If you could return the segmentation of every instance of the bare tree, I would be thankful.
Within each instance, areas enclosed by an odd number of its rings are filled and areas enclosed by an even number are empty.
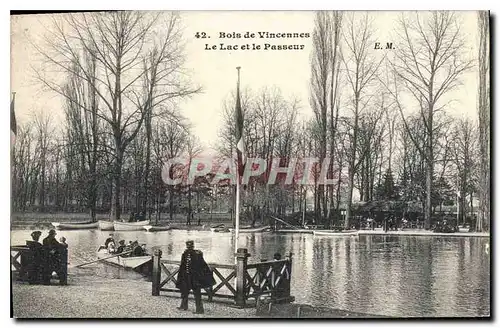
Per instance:
[[[477,154],[477,133],[476,128],[472,120],[463,118],[457,121],[452,134],[453,142],[451,151],[452,153],[452,159],[457,169],[457,175],[459,202],[459,218],[460,222],[465,222],[465,216],[467,204],[466,198],[468,193],[472,199],[475,184],[474,173],[474,168],[476,163],[475,158]]]
[[[120,203],[124,155],[127,147],[140,130],[147,117],[149,123],[150,114],[155,109],[161,108],[164,103],[195,93],[200,90],[190,87],[183,77],[182,70],[182,53],[179,49],[178,24],[177,14],[167,13],[129,12],[67,14],[55,20],[45,39],[46,47],[35,45],[48,64],[47,68],[55,68],[61,72],[73,74],[93,87],[101,104],[96,115],[108,125],[113,139],[113,169],[111,173],[113,188],[111,210],[111,218],[117,221],[120,217]],[[37,74],[40,81],[53,91],[65,96],[55,78],[50,80],[42,69],[38,69]],[[83,60],[82,52],[90,53],[97,66],[98,75],[94,76]]]
[[[347,153],[348,159],[348,189],[346,211],[346,216],[344,225],[347,230],[350,226],[351,211],[353,197],[354,181],[354,177],[357,170],[362,161],[360,159],[366,155],[357,156],[359,137],[359,131],[360,119],[370,102],[373,95],[370,91],[370,87],[376,78],[376,74],[381,63],[372,56],[369,48],[372,44],[372,27],[368,14],[365,14],[360,17],[356,14],[350,14],[347,19],[344,30],[345,49],[343,58],[344,62],[346,78],[349,86],[351,99],[350,106],[352,113],[351,132],[349,136],[349,142],[350,146]]]
[[[478,110],[479,118],[479,143],[481,152],[480,173],[480,216],[477,221],[476,226],[477,231],[489,230],[490,212],[490,117],[490,83],[489,79],[490,75],[490,62],[489,57],[490,53],[489,12],[485,11],[478,12],[479,40],[479,56],[478,54],[479,70]]]
[[[395,59],[391,63],[395,78],[390,91],[401,114],[406,128],[409,129],[404,116],[404,108],[401,88],[413,98],[420,108],[420,115],[424,125],[425,136],[424,143],[420,143],[413,135],[409,135],[426,163],[425,172],[426,182],[425,229],[430,229],[432,208],[432,196],[435,156],[434,149],[435,115],[446,106],[445,95],[459,86],[461,75],[471,67],[472,60],[464,60],[463,52],[464,46],[459,23],[453,13],[448,11],[439,11],[425,14],[415,13],[408,15],[404,14],[400,17],[398,28],[400,41],[398,49],[395,53]]]
[[[202,150],[198,139],[193,136],[189,136],[186,141],[186,151],[188,159],[188,163],[187,165],[190,169],[192,162],[197,156],[201,154]],[[192,200],[193,184],[188,179],[187,184],[187,193],[188,205],[186,225],[191,225],[191,218],[193,217]]]
[[[96,221],[96,210],[98,183],[98,160],[100,157],[100,140],[102,137],[102,124],[99,120],[98,115],[98,99],[96,91],[94,87],[97,76],[97,63],[95,57],[85,51],[80,63],[85,66],[89,76],[90,82],[85,81],[78,77],[81,73],[77,63],[74,63],[73,72],[68,74],[68,80],[62,91],[64,92],[65,98],[65,107],[67,144],[63,147],[70,147],[72,152],[70,156],[74,156],[79,165],[80,186],[84,189],[83,196],[86,200],[92,221]]]
[[[315,28],[313,34],[313,50],[311,60],[311,91],[310,102],[317,122],[319,127],[319,159],[322,164],[327,155],[327,149],[328,145],[330,149],[330,164],[328,170],[329,176],[333,175],[333,157],[335,144],[339,104],[339,90],[338,85],[339,81],[341,56],[340,45],[342,18],[343,14],[337,11],[333,12],[321,11],[316,13],[315,22]],[[333,203],[333,186],[329,187],[330,201],[330,205],[327,209],[327,198],[325,192],[324,184],[320,183],[318,186],[315,208],[317,218],[321,217],[329,217]],[[330,143],[326,142],[329,135]]]

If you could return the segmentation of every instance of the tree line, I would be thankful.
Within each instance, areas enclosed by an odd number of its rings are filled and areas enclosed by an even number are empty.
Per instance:
[[[326,178],[336,180],[332,185],[320,184],[321,165],[315,165],[311,185],[279,183],[270,186],[263,178],[253,178],[243,192],[243,212],[253,224],[272,215],[283,217],[290,212],[302,212],[312,206],[316,223],[351,227],[355,198],[361,201],[399,201],[419,203],[423,210],[425,227],[430,229],[431,217],[440,206],[458,202],[460,223],[474,211],[473,199],[479,198],[479,217],[476,223],[476,230],[489,230],[489,24],[487,11],[478,13],[479,53],[471,59],[468,54],[461,23],[453,12],[402,13],[394,23],[394,50],[378,52],[374,49],[376,31],[370,13],[330,12],[322,11],[315,14],[310,61],[311,75],[309,105],[302,99],[285,96],[278,86],[242,90],[241,101],[244,114],[244,132],[247,157],[259,157],[270,163],[280,157],[280,166],[287,166],[292,158],[318,157],[320,163],[328,163]],[[203,152],[181,112],[179,102],[202,91],[190,80],[186,71],[180,18],[176,13],[116,12],[68,14],[56,17],[42,44],[35,45],[44,62],[36,71],[37,80],[48,90],[55,93],[63,100],[65,123],[56,127],[48,114],[34,116],[32,120],[19,128],[13,155],[13,206],[15,210],[28,211],[35,205],[43,212],[52,206],[63,211],[88,211],[93,219],[98,211],[111,212],[111,219],[119,219],[123,211],[159,213],[166,208],[171,218],[185,203],[188,214],[201,203],[223,203],[225,208],[233,206],[232,188],[226,184],[212,186],[207,177],[198,177],[195,184],[170,186],[162,182],[161,171],[166,160],[182,155],[193,158]],[[465,72],[479,71],[478,118],[451,116],[454,92],[459,91]],[[231,157],[235,148],[234,93],[222,105],[223,122],[219,135],[218,156]],[[298,113],[302,108],[312,112],[309,120]]]

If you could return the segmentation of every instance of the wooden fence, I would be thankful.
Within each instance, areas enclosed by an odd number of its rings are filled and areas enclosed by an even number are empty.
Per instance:
[[[60,284],[67,284],[67,266],[68,256],[67,249],[63,247],[58,248],[56,255],[51,253],[52,248],[44,246],[40,247],[38,251],[26,245],[17,245],[15,246],[11,246],[10,252],[11,264],[11,273],[14,278],[19,281],[28,281],[31,283],[44,283],[43,278],[46,278],[45,282],[50,282],[50,276],[52,275],[53,269],[57,271]],[[57,268],[56,269],[54,263],[58,263]]]
[[[240,248],[235,255],[236,259],[236,264],[218,264],[210,263],[208,264],[212,271],[216,281],[215,285],[202,291],[202,295],[206,295],[209,301],[216,299],[223,299],[232,301],[236,306],[241,307],[247,306],[251,300],[257,301],[261,296],[266,295],[270,297],[273,302],[278,303],[294,302],[294,297],[290,295],[290,287],[292,267],[292,252],[284,260],[266,261],[255,263],[248,263],[249,254],[246,249]],[[157,249],[154,253],[153,258],[152,296],[159,296],[161,291],[180,293],[180,290],[175,287],[176,280],[180,265],[180,261],[161,259],[162,251]]]

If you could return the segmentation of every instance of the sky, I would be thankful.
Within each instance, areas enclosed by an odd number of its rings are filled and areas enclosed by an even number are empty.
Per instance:
[[[220,34],[269,32],[302,33],[312,34],[314,26],[314,12],[306,11],[229,12],[207,11],[181,12],[186,48],[186,68],[190,73],[193,82],[202,86],[203,92],[181,103],[179,107],[182,113],[192,124],[194,133],[206,147],[214,146],[217,142],[217,134],[221,126],[223,102],[235,88],[237,75],[236,67],[241,65],[241,87],[256,90],[266,86],[278,86],[285,97],[295,97],[300,100],[302,117],[308,117],[313,114],[309,104],[310,58],[312,47],[312,38],[282,39],[248,39],[220,38]],[[32,67],[37,60],[36,51],[28,40],[40,40],[45,30],[50,24],[50,15],[30,15],[13,17],[11,21],[11,91],[16,92],[16,116],[20,124],[28,120],[34,111],[49,111],[55,122],[61,122],[63,113],[60,99],[57,95],[42,91],[39,85],[34,81]],[[455,100],[448,111],[455,116],[463,116],[476,117],[477,69],[473,69],[462,76],[463,86],[449,95]],[[399,12],[372,12],[375,40],[382,42],[395,42],[393,31]],[[295,44],[304,45],[303,50],[266,50],[247,51],[243,50],[205,50],[205,44],[220,46],[220,42],[226,45],[262,44]],[[458,12],[467,40],[466,49],[473,57],[477,52],[477,20],[475,11]],[[195,38],[196,32],[205,34],[207,38]]]

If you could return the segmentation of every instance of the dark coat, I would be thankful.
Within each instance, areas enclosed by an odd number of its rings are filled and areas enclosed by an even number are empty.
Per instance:
[[[181,262],[177,279],[176,287],[182,290],[190,289],[195,288],[208,288],[216,284],[213,274],[210,268],[203,258],[203,253],[198,250],[186,250],[182,255]],[[191,272],[189,275],[186,271],[186,263],[188,252],[191,253]]]
[[[37,283],[41,281],[43,272],[43,266],[45,262],[44,256],[43,247],[41,243],[37,241],[25,241],[30,250],[29,256],[26,260],[28,264],[27,267],[28,275],[28,279],[30,283]]]
[[[61,246],[63,245],[59,243],[54,236],[47,236],[47,237],[43,239],[43,245],[45,246],[56,247]]]

